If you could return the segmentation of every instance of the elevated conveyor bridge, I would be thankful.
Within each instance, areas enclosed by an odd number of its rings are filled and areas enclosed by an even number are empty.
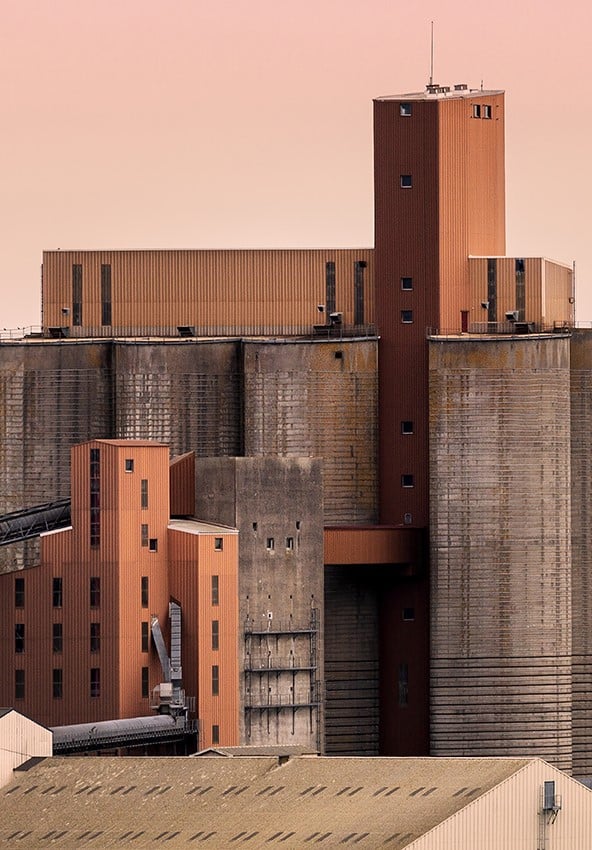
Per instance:
[[[9,544],[34,538],[45,532],[67,527],[71,524],[71,506],[70,499],[62,499],[48,503],[20,510],[0,516],[0,546],[4,546]]]

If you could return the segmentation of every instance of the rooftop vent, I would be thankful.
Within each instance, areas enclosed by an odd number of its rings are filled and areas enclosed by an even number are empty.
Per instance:
[[[468,89],[468,88],[467,84],[463,83],[458,83],[454,85],[454,90],[457,91],[464,91]]]

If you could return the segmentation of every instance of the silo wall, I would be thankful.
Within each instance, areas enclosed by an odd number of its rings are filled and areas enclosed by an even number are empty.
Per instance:
[[[572,625],[570,514],[570,362],[569,337],[435,338],[429,343],[431,619],[431,748],[433,755],[538,755],[564,770],[572,768],[572,698],[571,675]]]

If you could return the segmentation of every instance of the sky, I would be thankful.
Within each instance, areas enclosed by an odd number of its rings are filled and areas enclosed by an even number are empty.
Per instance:
[[[100,0],[0,0],[0,331],[41,323],[40,270],[43,249],[362,247],[373,246],[372,97],[423,90],[430,74],[430,21],[434,21],[434,81],[446,86],[459,83],[506,91],[507,253],[511,256],[545,256],[576,265],[576,320],[592,323],[591,155],[592,101],[592,15],[587,1],[545,2],[462,0],[404,3],[392,0]]]

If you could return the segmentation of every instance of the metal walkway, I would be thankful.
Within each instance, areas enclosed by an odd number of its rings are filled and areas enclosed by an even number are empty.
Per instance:
[[[69,526],[71,521],[71,504],[69,499],[62,499],[14,512],[0,516],[0,546],[37,537],[44,532],[62,528]]]

